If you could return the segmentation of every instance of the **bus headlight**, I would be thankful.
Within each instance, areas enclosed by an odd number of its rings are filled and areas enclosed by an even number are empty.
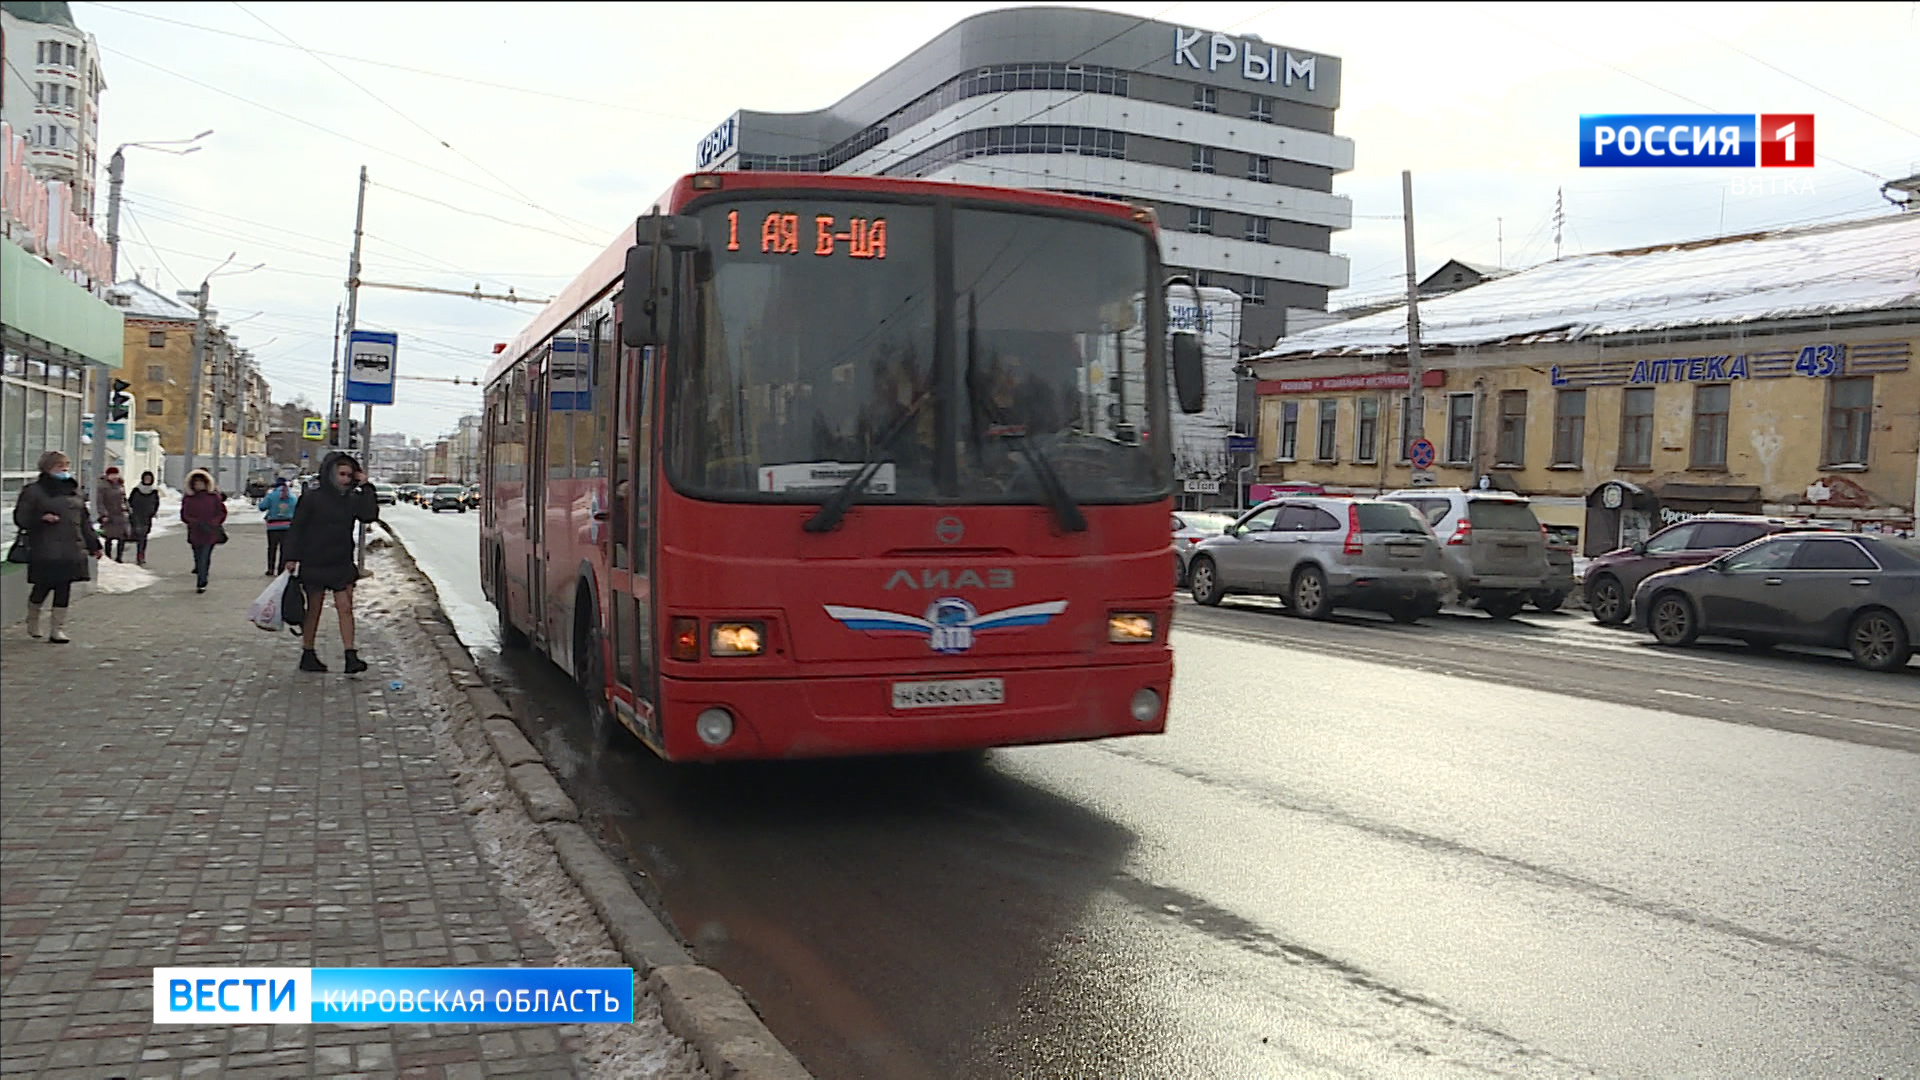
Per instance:
[[[727,709],[719,707],[712,707],[704,710],[697,715],[694,726],[697,737],[709,747],[718,747],[730,739],[734,730],[734,719]]]
[[[1150,642],[1154,639],[1156,626],[1154,615],[1145,613],[1110,613],[1108,625],[1108,639],[1110,643],[1121,644]]]
[[[758,656],[764,651],[765,635],[764,623],[740,621],[736,622],[719,622],[711,624],[709,639],[709,653],[716,657],[739,656]]]
[[[1155,690],[1143,687],[1135,692],[1130,703],[1130,713],[1137,722],[1147,723],[1157,718],[1161,708],[1161,699]]]

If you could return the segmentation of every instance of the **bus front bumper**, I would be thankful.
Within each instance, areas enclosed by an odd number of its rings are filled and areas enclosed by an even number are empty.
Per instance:
[[[1163,732],[1172,673],[1171,656],[1162,652],[1160,659],[1137,663],[1009,670],[940,676],[921,675],[721,680],[699,680],[665,677],[660,680],[661,749],[667,758],[678,761],[801,758],[946,751]],[[895,683],[977,683],[990,678],[1002,681],[1001,704],[894,708]],[[724,709],[731,722],[731,735],[714,746],[703,740],[697,730],[702,713]],[[718,725],[711,717],[706,727],[710,736]],[[1145,720],[1135,719],[1136,710],[1150,715]]]

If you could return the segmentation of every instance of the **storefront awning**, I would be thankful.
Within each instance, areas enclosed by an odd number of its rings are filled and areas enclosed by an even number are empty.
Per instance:
[[[124,318],[118,310],[62,276],[58,271],[11,241],[0,239],[0,317],[9,335],[35,339],[59,347],[90,363],[120,369],[124,340]]]

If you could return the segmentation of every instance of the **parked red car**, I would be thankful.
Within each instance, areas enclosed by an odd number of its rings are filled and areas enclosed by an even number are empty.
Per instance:
[[[1648,576],[1662,571],[1706,563],[1728,551],[1777,532],[1818,528],[1777,518],[1744,515],[1706,514],[1669,526],[1644,541],[1605,554],[1591,561],[1585,575],[1585,594],[1588,607],[1596,621],[1604,625],[1623,625],[1631,615],[1631,602],[1636,588]]]

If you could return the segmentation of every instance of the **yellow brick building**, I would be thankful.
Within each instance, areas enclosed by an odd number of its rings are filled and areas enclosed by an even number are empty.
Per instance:
[[[123,379],[129,382],[133,428],[158,432],[165,452],[172,458],[187,453],[196,309],[137,280],[117,285],[108,298],[123,314],[125,326]],[[270,387],[249,361],[234,358],[235,347],[217,327],[213,327],[203,357],[199,389],[198,434],[195,450],[203,465],[217,453],[224,458],[264,455],[271,412]],[[217,445],[214,432],[219,412],[216,390],[226,399],[225,422]]]
[[[1863,529],[1912,530],[1920,452],[1920,277],[1920,214],[1862,224],[1565,260],[1421,304],[1424,432],[1436,460],[1416,476],[1405,450],[1408,376],[1404,308],[1309,331],[1250,361],[1259,399],[1257,483],[1311,482],[1337,490],[1370,491],[1415,486],[1488,486],[1532,496],[1543,523],[1579,531],[1581,549],[1596,554],[1692,514],[1717,510],[1812,518]],[[1815,256],[1821,268],[1817,304],[1791,285]]]

